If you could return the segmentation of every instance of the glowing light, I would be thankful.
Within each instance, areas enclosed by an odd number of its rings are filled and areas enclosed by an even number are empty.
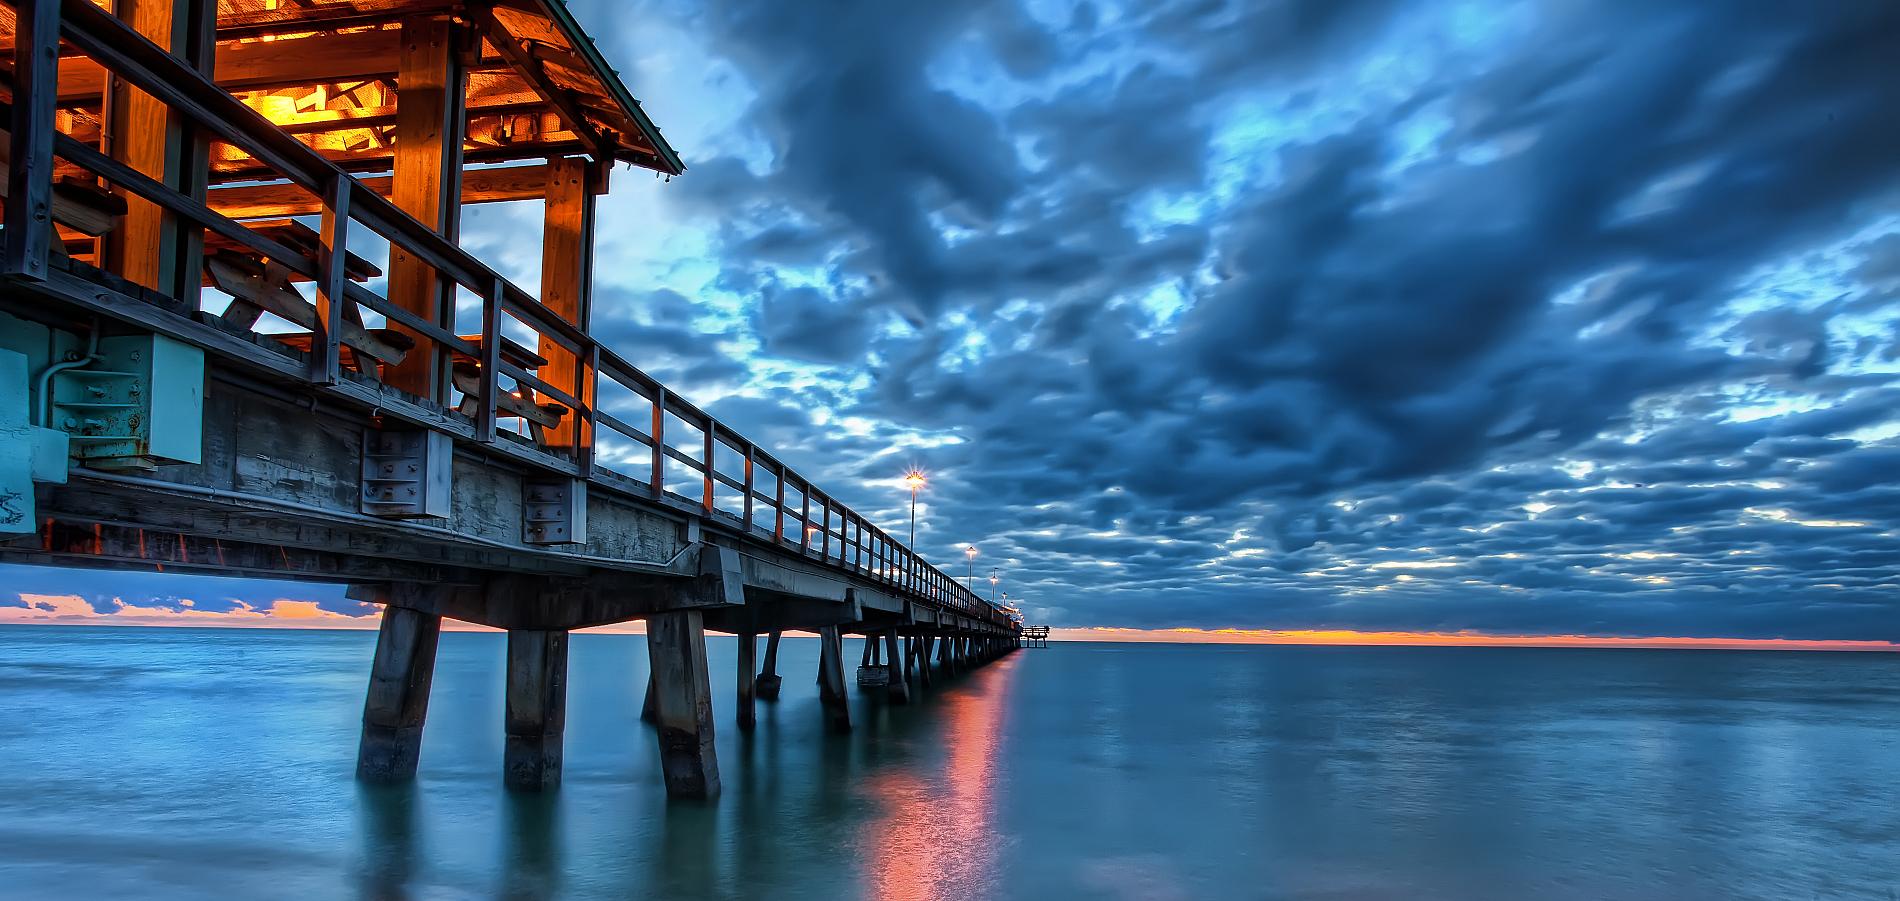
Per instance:
[[[903,482],[912,492],[916,492],[920,490],[926,485],[927,481],[925,475],[920,471],[913,469],[905,475]]]

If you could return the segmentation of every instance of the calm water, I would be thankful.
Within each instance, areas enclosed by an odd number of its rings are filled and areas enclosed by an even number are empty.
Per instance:
[[[1070,645],[1022,652],[898,709],[855,697],[853,736],[824,735],[813,683],[816,641],[784,642],[785,699],[762,705],[758,732],[745,737],[731,724],[732,642],[716,640],[717,735],[725,793],[714,805],[666,804],[652,734],[636,720],[646,652],[639,636],[581,635],[573,640],[565,786],[551,797],[511,796],[500,787],[503,638],[493,634],[449,634],[442,643],[419,780],[410,788],[366,790],[351,775],[372,633],[7,627],[0,639],[0,896],[8,898],[852,898],[1875,898],[1900,898],[1900,656],[1641,651],[1284,648]]]

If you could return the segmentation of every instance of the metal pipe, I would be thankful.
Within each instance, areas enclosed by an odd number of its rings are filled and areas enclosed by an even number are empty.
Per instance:
[[[37,384],[38,398],[32,425],[49,428],[53,405],[50,390],[51,378],[61,372],[90,364],[101,356],[98,350],[100,324],[95,318],[89,335],[86,356],[74,358],[70,351],[68,361],[52,364],[40,373]]]

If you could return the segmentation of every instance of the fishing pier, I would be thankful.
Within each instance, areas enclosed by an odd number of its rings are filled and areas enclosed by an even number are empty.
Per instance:
[[[437,642],[444,617],[507,630],[505,781],[518,789],[542,789],[560,782],[569,631],[643,619],[652,662],[648,699],[670,795],[702,798],[719,792],[704,633],[731,632],[740,639],[736,726],[751,729],[755,699],[777,697],[776,647],[783,631],[814,631],[820,639],[819,691],[831,729],[849,730],[842,636],[866,635],[893,665],[883,691],[903,703],[913,682],[977,665],[1019,646],[1017,623],[736,431],[680,397],[600,342],[592,331],[595,207],[617,165],[673,178],[686,168],[560,0],[15,0],[0,3],[0,157],[5,193],[0,255],[0,558],[11,562],[329,581],[384,608],[364,709],[357,773],[365,779],[409,779],[417,769]],[[539,285],[519,286],[458,245],[462,209],[470,204],[537,203],[542,223]]]

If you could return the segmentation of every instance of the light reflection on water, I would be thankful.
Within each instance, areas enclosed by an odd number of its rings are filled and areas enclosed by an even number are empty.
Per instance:
[[[405,786],[361,786],[350,778],[371,634],[0,627],[0,864],[1,898],[1028,898],[1892,898],[1900,878],[1900,656],[1647,651],[1265,648],[1069,645],[1023,652],[893,707],[854,691],[852,736],[826,734],[812,683],[816,642],[788,639],[781,656],[786,698],[761,707],[756,733],[732,726],[732,642],[711,647],[723,796],[711,804],[668,804],[659,781],[654,736],[637,718],[645,644],[635,636],[577,635],[572,647],[565,787],[552,795],[513,795],[500,788],[502,638],[478,633],[444,636],[418,782]]]

